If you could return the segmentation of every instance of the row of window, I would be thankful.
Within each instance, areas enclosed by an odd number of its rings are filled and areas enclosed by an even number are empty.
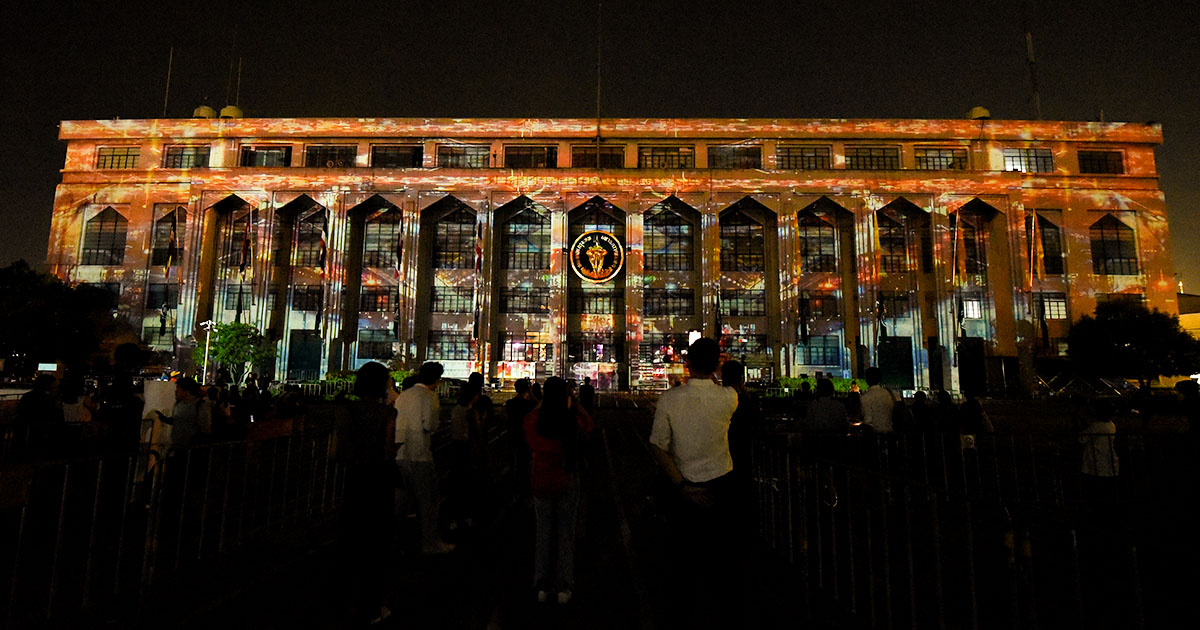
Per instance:
[[[695,267],[695,226],[679,213],[660,203],[648,213],[644,225],[644,263],[647,271],[693,271]],[[546,215],[527,207],[502,226],[500,263],[503,269],[549,269],[550,256],[550,221]],[[739,208],[723,213],[719,220],[722,272],[765,272],[765,226]],[[932,265],[932,233],[928,222],[910,226],[907,215],[876,212],[881,271],[897,273],[915,269],[911,248],[914,228],[918,233],[921,270],[928,272]],[[1133,229],[1109,213],[1089,227],[1094,273],[1100,275],[1134,275],[1138,273],[1137,250]],[[462,208],[445,216],[437,223],[432,265],[437,269],[472,269],[478,262],[476,216]],[[80,264],[115,266],[123,263],[129,222],[112,207],[107,207],[86,222],[80,256]],[[803,272],[838,272],[839,260],[836,228],[826,215],[804,210],[799,221],[801,267]],[[1046,276],[1066,273],[1062,230],[1041,213],[1056,211],[1038,210],[1034,232],[1034,215],[1026,217],[1027,255]],[[364,265],[385,268],[398,265],[399,214],[385,211],[367,221],[364,237]],[[325,254],[326,213],[320,209],[299,220],[291,259],[296,266],[320,267]],[[986,274],[986,229],[972,217],[955,215],[951,220],[956,233],[954,248],[962,247],[961,267],[964,274]],[[177,265],[183,253],[180,236],[187,216],[181,207],[172,209],[154,223],[151,265]],[[246,265],[251,248],[248,214],[228,222],[223,258],[228,269]],[[619,229],[620,225],[593,225],[583,216],[577,230],[598,228]]]
[[[511,169],[554,168],[558,167],[558,145],[505,145],[502,163],[497,163],[490,144],[438,144],[436,159],[437,167],[471,169],[498,166]],[[807,145],[780,145],[776,150],[775,168],[783,170],[827,170],[833,168],[833,155],[831,146]],[[847,146],[844,151],[845,168],[849,170],[902,170],[901,149],[897,146]],[[638,168],[675,169],[695,169],[695,147],[686,145],[638,146]],[[708,146],[708,167],[715,169],[763,169],[762,147],[758,145]],[[962,147],[917,146],[912,150],[916,170],[969,170],[968,150]],[[377,144],[370,147],[371,168],[421,168],[424,163],[424,147],[420,144]],[[304,149],[304,168],[351,168],[357,165],[357,144],[308,145]],[[625,168],[624,145],[579,145],[571,147],[571,166],[578,168]],[[1008,171],[1033,172],[1054,172],[1054,158],[1050,148],[1008,148],[1003,150],[1003,170]],[[266,168],[291,166],[293,146],[258,144],[241,146],[237,165],[244,167]],[[1081,150],[1077,152],[1079,172],[1085,174],[1124,174],[1123,152],[1114,150]],[[163,168],[207,168],[210,164],[210,147],[205,145],[175,145],[166,147],[162,163]],[[96,169],[132,169],[138,166],[140,147],[134,146],[99,147],[96,160]]]

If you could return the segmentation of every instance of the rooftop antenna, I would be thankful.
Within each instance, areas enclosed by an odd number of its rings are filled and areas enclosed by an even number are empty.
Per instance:
[[[596,24],[596,37],[597,45],[596,70],[596,169],[600,169],[601,159],[601,74],[602,23],[602,2],[597,1]]]
[[[1042,116],[1033,42],[1030,25],[1029,14],[1029,2],[1022,2],[1022,23],[1025,34],[1027,58],[1030,73],[1033,101],[1036,120],[1042,120]]]
[[[235,96],[235,100],[234,105],[240,108],[240,87],[242,72],[242,58],[240,55],[238,58],[237,75]]]
[[[232,39],[230,55],[230,62],[229,71],[227,77],[227,86],[225,100],[225,104],[228,105],[230,101],[231,92],[233,86],[236,45],[237,31],[237,25],[235,25],[234,35]]]
[[[161,117],[166,118],[167,114],[169,98],[169,94],[171,75],[173,63],[173,46],[169,50],[168,70],[167,74],[163,108]]]

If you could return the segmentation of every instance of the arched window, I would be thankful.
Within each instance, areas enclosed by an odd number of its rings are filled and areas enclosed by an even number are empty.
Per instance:
[[[625,222],[623,212],[599,196],[589,199],[570,213],[569,245],[585,232],[597,230],[608,232],[623,242]]]
[[[438,269],[474,269],[476,238],[476,216],[460,203],[457,208],[437,221],[433,249],[433,268]]]
[[[364,250],[363,263],[364,267],[388,268],[392,267],[399,268],[398,259],[400,254],[398,246],[399,239],[400,211],[394,207],[378,214],[367,220],[364,226]]]
[[[678,271],[691,271],[694,267],[694,225],[664,201],[648,210],[644,222],[645,270]]]
[[[739,208],[720,216],[719,223],[721,250],[721,271],[750,272],[765,272],[765,252],[764,227]]]
[[[962,223],[962,245],[964,249],[965,261],[965,271],[969,274],[985,274],[987,265],[984,231],[980,225],[983,221],[976,217],[959,216]]]
[[[319,208],[299,221],[296,231],[296,246],[294,256],[294,265],[304,267],[322,267],[327,247],[327,211],[323,208]]]
[[[171,267],[178,267],[183,253],[183,239],[186,216],[186,210],[182,207],[177,207],[167,212],[155,222],[151,260],[151,264],[155,266],[165,266],[170,262]]]
[[[1064,258],[1063,254],[1061,229],[1045,217],[1040,215],[1035,215],[1041,239],[1041,261],[1044,275],[1062,275],[1064,271]],[[1027,216],[1025,223],[1028,240],[1028,248],[1033,248],[1035,244],[1032,228],[1035,216]],[[1031,250],[1027,250],[1027,254],[1032,254]]]
[[[128,221],[110,205],[86,222],[81,257],[81,265],[119,265],[123,263],[128,225]]]
[[[546,215],[536,209],[533,203],[527,203],[524,208],[511,217],[503,226],[503,269],[549,269],[550,233],[550,220]]]
[[[1134,275],[1138,274],[1137,253],[1133,230],[1111,214],[1107,214],[1090,227],[1090,235],[1094,274],[1104,275]]]
[[[903,272],[908,271],[907,251],[907,242],[904,224],[900,221],[891,217],[882,211],[877,211],[875,215],[877,224],[878,240],[880,249],[881,271],[886,272]]]
[[[826,217],[809,211],[801,213],[799,220],[799,230],[801,242],[802,272],[837,272],[836,237],[834,226]]]
[[[225,247],[224,258],[227,268],[244,268],[250,265],[254,247],[253,236],[253,210],[248,210],[237,216],[231,214],[226,216],[230,219],[226,223],[225,228],[226,234],[223,240]]]

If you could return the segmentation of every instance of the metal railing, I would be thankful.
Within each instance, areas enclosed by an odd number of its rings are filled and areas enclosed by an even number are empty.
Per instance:
[[[80,618],[101,610],[136,610],[157,587],[173,580],[184,580],[218,559],[228,559],[262,541],[305,532],[328,523],[340,501],[345,472],[332,458],[333,440],[328,432],[321,434],[286,436],[267,440],[199,445],[165,455],[146,448],[135,454],[43,463],[5,470],[0,489],[0,522],[5,540],[14,541],[0,552],[0,584],[7,586],[2,600],[4,625],[9,628],[28,620]]]
[[[1162,592],[1149,599],[1143,592],[1144,568],[1138,556],[1148,537],[1120,526],[1124,496],[1104,486],[1103,493],[1086,491],[1095,478],[1082,480],[1083,492],[1069,480],[1078,479],[1079,459],[1067,470],[1051,470],[1064,460],[1053,456],[1063,440],[1023,441],[1015,437],[987,436],[972,449],[916,451],[912,442],[865,437],[812,442],[793,434],[768,436],[753,443],[751,459],[758,538],[796,570],[809,616],[849,627],[980,628],[1147,627],[1147,609],[1168,599]]]

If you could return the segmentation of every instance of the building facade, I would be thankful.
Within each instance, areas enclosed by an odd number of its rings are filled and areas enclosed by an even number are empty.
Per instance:
[[[1163,138],[1156,124],[976,120],[619,119],[508,119],[198,119],[63,121],[67,154],[55,201],[48,256],[49,269],[70,283],[96,283],[114,292],[116,313],[139,324],[149,345],[188,357],[205,321],[253,323],[278,344],[275,378],[309,379],[370,360],[443,361],[452,375],[477,370],[494,377],[592,376],[603,388],[662,387],[680,368],[690,334],[718,336],[728,356],[744,360],[758,380],[820,373],[857,377],[868,365],[882,365],[890,383],[902,389],[997,390],[1030,387],[1035,356],[1060,354],[1068,326],[1104,299],[1135,299],[1177,313],[1164,198],[1158,186],[1153,149]]]

